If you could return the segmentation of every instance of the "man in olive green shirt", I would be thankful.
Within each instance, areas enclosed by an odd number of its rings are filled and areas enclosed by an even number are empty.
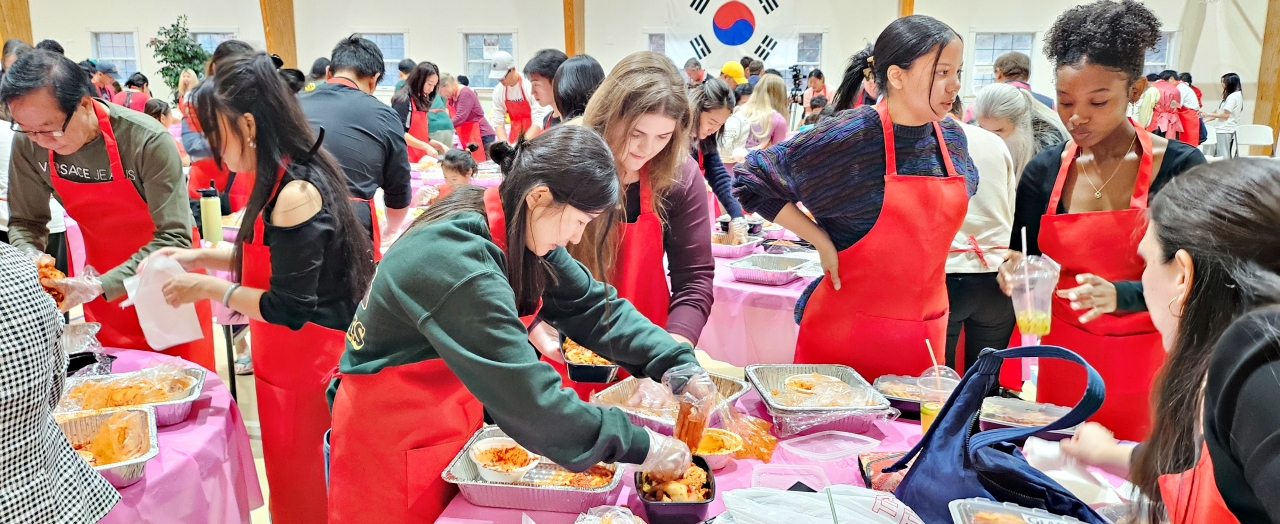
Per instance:
[[[101,294],[110,302],[125,294],[123,279],[134,275],[138,264],[152,252],[163,247],[190,247],[192,220],[181,161],[173,137],[156,120],[144,114],[111,104],[101,99],[76,96],[77,79],[62,75],[61,65],[49,57],[39,57],[48,64],[35,64],[51,71],[41,85],[35,80],[7,74],[0,86],[0,98],[11,111],[19,132],[14,139],[9,169],[10,243],[19,248],[28,247],[43,251],[48,240],[49,198],[64,199],[54,190],[52,176],[78,184],[77,190],[96,191],[95,185],[113,181],[112,170],[102,131],[91,104],[105,109],[116,140],[123,171],[146,205],[155,227],[151,239],[124,262],[114,267],[100,267]],[[111,221],[120,202],[102,201],[99,213],[70,214],[89,229],[93,221]],[[50,166],[50,150],[56,152],[55,162]],[[75,74],[83,75],[72,62]]]

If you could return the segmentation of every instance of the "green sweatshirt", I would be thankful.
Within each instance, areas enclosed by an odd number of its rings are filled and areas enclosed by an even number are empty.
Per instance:
[[[599,462],[642,463],[648,451],[649,438],[643,429],[632,424],[621,410],[588,405],[571,390],[561,389],[560,377],[549,365],[540,362],[518,317],[514,292],[505,275],[505,255],[491,240],[486,219],[480,212],[465,212],[408,232],[388,250],[377,270],[368,295],[358,308],[347,338],[347,348],[341,360],[342,374],[375,374],[383,368],[441,358],[485,407],[502,430],[526,447],[573,471],[581,471]],[[628,302],[617,297],[615,289],[597,281],[561,247],[543,257],[558,278],[546,288],[539,317],[584,346],[592,348],[637,376],[661,377],[667,369],[682,363],[697,363],[690,346],[678,343],[663,329],[652,324]],[[338,381],[330,385],[331,402]]]

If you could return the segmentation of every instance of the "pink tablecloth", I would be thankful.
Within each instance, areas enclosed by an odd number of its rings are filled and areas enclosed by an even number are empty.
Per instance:
[[[413,171],[411,184],[413,192],[415,195],[419,189],[427,185],[441,185],[446,183],[441,172],[438,170],[430,171]],[[502,179],[497,177],[472,177],[472,184],[484,187],[496,187],[501,183]]]
[[[526,513],[538,524],[569,524],[575,521],[577,514],[526,511],[480,507],[471,505],[460,495],[456,496],[436,524],[517,524],[521,522],[521,514]],[[821,467],[832,484],[864,485],[860,475],[856,455],[834,462],[818,463],[790,453],[779,445],[770,464],[776,465],[807,465]],[[719,495],[727,491],[751,487],[752,470],[762,462],[755,460],[735,460],[731,465],[714,473],[717,491],[716,499],[710,505],[708,518],[724,512],[723,498]],[[878,423],[866,436],[882,441],[876,451],[907,451],[921,439],[919,423],[912,421]],[[622,486],[611,495],[611,499],[626,505],[636,514],[645,517],[641,503],[635,494],[633,475],[629,469]],[[739,400],[739,407],[748,413],[768,419],[764,407],[754,390]]]
[[[717,258],[714,282],[714,304],[697,346],[713,358],[740,367],[755,364],[788,364],[793,362],[798,327],[794,320],[795,303],[810,280],[801,279],[784,286],[765,286],[738,282],[733,279],[728,264],[733,260]]]
[[[247,432],[239,410],[217,373],[207,373],[202,395],[194,402],[192,412],[184,422],[159,429],[159,454],[147,463],[144,477],[138,483],[120,490],[122,499],[101,522],[109,524],[198,523],[236,524],[249,522],[250,511],[264,505]],[[108,348],[104,351],[116,356],[113,372],[134,371],[160,362],[180,359],[151,352]],[[188,367],[196,366],[186,361]]]

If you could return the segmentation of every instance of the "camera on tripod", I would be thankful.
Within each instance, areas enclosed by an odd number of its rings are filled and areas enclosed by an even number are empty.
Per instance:
[[[789,96],[794,104],[803,104],[803,89],[801,88],[803,77],[800,66],[798,65],[793,65],[788,68],[791,74],[792,88],[790,91]]]

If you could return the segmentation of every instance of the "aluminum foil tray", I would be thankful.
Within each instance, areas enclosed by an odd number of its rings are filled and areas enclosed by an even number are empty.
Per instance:
[[[149,441],[149,450],[135,458],[112,464],[94,467],[96,471],[109,481],[115,488],[124,488],[141,480],[147,461],[157,456],[159,451],[156,412],[151,406],[133,406],[129,407],[60,414],[54,418],[71,445],[76,446],[87,442],[95,436],[102,425],[117,411],[128,411],[144,413],[147,419],[146,427],[149,434],[144,437]]]
[[[824,431],[842,431],[856,433],[866,433],[877,421],[897,419],[899,412],[891,407],[886,399],[850,367],[839,365],[753,365],[746,368],[746,376],[759,393],[769,413],[774,420],[776,430],[779,437],[787,437]],[[837,378],[855,387],[864,388],[870,392],[875,404],[856,408],[844,407],[795,407],[782,405],[776,401],[772,391],[784,389],[787,378],[795,375],[817,373]]]
[[[520,483],[494,483],[482,479],[479,474],[478,466],[470,457],[468,451],[476,443],[487,438],[507,436],[498,426],[484,426],[472,437],[443,472],[442,479],[458,486],[463,497],[471,504],[488,507],[570,513],[584,513],[594,507],[611,504],[610,493],[618,487],[624,476],[623,467],[616,465],[605,465],[615,469],[613,478],[609,484],[601,488],[587,489],[548,485],[534,485],[539,481],[546,481],[561,475],[572,475],[568,471],[550,462],[541,463],[526,474]]]
[[[762,254],[758,254],[745,257],[729,264],[734,279],[741,282],[766,285],[778,286],[787,284],[799,278],[799,270],[811,263],[809,259],[793,256]]]
[[[712,243],[711,250],[714,257],[725,258],[740,258],[751,254],[762,241],[760,237],[748,237],[748,242],[740,245],[728,245]]]
[[[177,399],[156,403],[143,404],[141,405],[154,408],[156,426],[163,427],[173,425],[184,421],[190,413],[193,403],[202,393],[207,371],[200,368],[185,368],[181,371],[193,378],[194,382],[184,395]],[[77,385],[86,381],[101,381],[134,374],[141,373],[141,371],[127,373],[82,377],[71,377],[66,379],[64,386],[64,395]]]
[[[590,403],[607,407],[615,407],[625,412],[633,424],[651,429],[662,434],[669,435],[673,434],[677,410],[673,409],[665,413],[634,408],[624,405],[639,385],[639,379],[629,377],[608,388],[593,394]],[[712,411],[709,424],[718,418],[718,408],[724,404],[732,404],[752,387],[747,382],[716,374],[710,373],[712,380],[716,383],[718,392],[724,400]]]

